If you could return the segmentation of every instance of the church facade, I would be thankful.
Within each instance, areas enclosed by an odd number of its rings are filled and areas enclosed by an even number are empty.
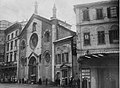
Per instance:
[[[31,17],[23,29],[20,35],[19,34],[19,39],[20,43],[19,44],[19,58],[18,65],[19,63],[18,70],[18,78],[19,82],[27,81],[29,83],[36,83],[41,79],[43,83],[44,83],[46,79],[50,82],[55,81],[55,78],[57,71],[55,67],[56,67],[56,63],[55,62],[57,58],[56,56],[57,54],[56,48],[57,50],[58,46],[62,47],[63,50],[65,45],[66,49],[66,50],[63,51],[69,50],[65,53],[69,52],[69,57],[63,56],[66,57],[69,61],[68,67],[70,64],[70,71],[69,71],[67,76],[70,77],[71,74],[72,76],[72,55],[71,40],[73,35],[75,35],[75,32],[71,31],[71,25],[70,25],[67,23],[57,19],[56,16],[56,9],[54,5],[53,12],[53,17],[51,17],[51,20],[44,18],[36,14],[36,13],[31,16]],[[58,42],[62,40],[63,40],[62,43],[60,43]],[[58,58],[60,62],[60,60],[63,58]],[[61,78],[60,77],[62,83],[62,76]],[[62,66],[63,64],[58,64]],[[67,40],[68,42],[64,41]],[[67,66],[66,65],[66,64],[63,65]],[[62,56],[62,53],[61,54]]]

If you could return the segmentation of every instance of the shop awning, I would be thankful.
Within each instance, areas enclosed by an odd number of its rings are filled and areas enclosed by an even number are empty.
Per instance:
[[[108,56],[109,57],[113,56],[113,58],[115,54],[119,54],[117,53],[97,53],[95,54],[90,54],[84,55],[79,57],[78,60],[79,63],[85,60],[93,60],[98,59],[96,60],[104,58]]]

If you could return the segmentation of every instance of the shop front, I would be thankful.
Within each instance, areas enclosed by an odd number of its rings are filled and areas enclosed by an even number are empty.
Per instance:
[[[2,73],[0,75],[0,82],[3,83],[16,83],[17,81],[17,67],[15,66],[5,66],[1,68]]]
[[[80,84],[81,88],[118,88],[118,70],[119,72],[118,68],[119,64],[118,65],[119,59],[119,54],[117,53],[99,53],[95,54],[90,54],[82,56],[80,56],[80,58],[78,60],[80,68],[80,80],[81,80]]]

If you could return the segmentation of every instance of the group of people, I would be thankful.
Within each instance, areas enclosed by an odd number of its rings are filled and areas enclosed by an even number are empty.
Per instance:
[[[68,78],[65,78],[61,80],[59,78],[55,79],[55,86],[61,86],[59,85],[64,86],[68,86],[72,88],[74,87],[75,88],[80,88],[80,79],[78,78],[71,77],[71,79],[70,77],[68,81]]]
[[[80,79],[78,78],[75,79],[74,77],[71,77],[69,81],[69,85],[71,88],[75,87],[76,88],[80,88]]]

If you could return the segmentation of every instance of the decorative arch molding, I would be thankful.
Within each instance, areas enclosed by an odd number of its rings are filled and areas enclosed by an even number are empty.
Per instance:
[[[70,52],[70,45],[69,44],[65,44],[61,46],[58,46],[56,49],[56,54],[58,54],[66,52]]]
[[[47,68],[48,67],[51,61],[51,55],[49,50],[46,50],[43,54],[44,60],[44,64]]]
[[[81,31],[84,32],[90,32],[90,28],[86,27],[84,29],[83,27]]]
[[[105,30],[104,26],[100,26],[95,29],[98,31],[105,31]]]
[[[110,28],[110,30],[118,30],[119,28],[119,26],[117,25],[111,25]]]
[[[44,32],[44,42],[50,42],[50,39],[51,33],[50,29],[46,29]]]
[[[26,46],[26,40],[24,39],[22,39],[20,43],[20,47],[22,51],[25,50]]]

